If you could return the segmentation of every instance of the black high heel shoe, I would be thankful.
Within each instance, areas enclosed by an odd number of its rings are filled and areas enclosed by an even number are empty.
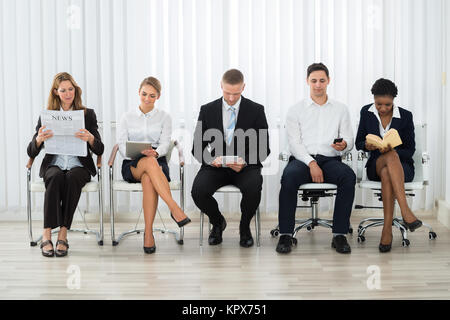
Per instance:
[[[408,231],[409,228],[409,231],[414,232],[414,231],[422,226],[422,221],[418,219],[416,219],[416,220],[410,223],[408,223],[404,220],[403,219],[403,224]]]
[[[381,253],[385,253],[390,251],[392,247],[392,244],[393,236],[391,233],[391,242],[388,244],[382,244],[380,240],[379,249],[379,250]]]
[[[155,253],[156,249],[156,245],[155,244],[151,247],[145,247],[145,231],[144,234],[144,244],[143,248],[145,253],[148,254],[150,254]]]
[[[65,246],[66,248],[66,250],[64,250],[56,249],[55,254],[56,257],[63,257],[67,255],[68,253],[69,245],[67,240],[57,240],[56,245],[57,247],[60,244]]]
[[[188,217],[179,222],[177,221],[176,220],[172,214],[171,212],[171,217],[177,224],[180,228],[191,222],[190,218],[188,218]]]

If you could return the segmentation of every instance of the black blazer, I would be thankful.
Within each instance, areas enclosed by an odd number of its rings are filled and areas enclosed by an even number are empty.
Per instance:
[[[261,162],[265,160],[270,153],[269,144],[268,126],[263,106],[243,97],[242,95],[232,143],[229,147],[224,140],[222,105],[222,97],[201,107],[197,123],[194,134],[192,153],[197,160],[204,166],[209,165],[209,161],[205,161],[204,157],[204,153],[210,154],[212,159],[219,156],[228,155],[239,156],[243,158],[249,166],[257,166],[262,167]],[[205,132],[209,129],[216,129],[215,134],[205,136]],[[252,132],[257,133],[252,137],[256,137],[256,140],[249,136]],[[244,131],[244,135],[239,135],[240,129]],[[246,138],[238,140],[238,136],[245,137]],[[238,145],[244,146],[238,149]]]
[[[102,155],[104,150],[104,146],[101,140],[100,135],[98,131],[98,126],[97,122],[96,115],[93,109],[86,108],[85,115],[84,113],[85,121],[85,127],[90,133],[94,135],[94,142],[92,147],[86,142],[88,152],[86,157],[78,157],[80,162],[89,172],[92,176],[96,176],[96,169],[91,155],[91,151],[97,155]],[[36,128],[36,132],[28,146],[27,151],[29,157],[34,158],[39,154],[44,145],[44,143],[41,144],[40,148],[37,148],[36,144],[36,140],[41,123],[40,116]],[[50,154],[46,154],[41,164],[39,175],[41,177],[43,177],[54,156],[55,155]]]
[[[401,161],[409,164],[414,165],[413,156],[415,152],[415,140],[413,116],[411,112],[399,107],[400,119],[396,118],[392,118],[391,127],[397,130],[403,143],[395,149]],[[369,152],[365,147],[366,134],[374,134],[380,137],[379,122],[374,113],[368,111],[372,104],[364,106],[361,110],[359,126],[355,143],[357,150],[362,150]],[[370,151],[370,156],[366,164],[366,167],[378,158],[381,154],[379,150]]]

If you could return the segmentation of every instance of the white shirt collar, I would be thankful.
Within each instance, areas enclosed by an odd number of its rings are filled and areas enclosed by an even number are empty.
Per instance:
[[[239,110],[240,104],[242,99],[242,95],[239,99],[232,107],[237,111]],[[222,104],[224,109],[227,110],[231,107],[227,103],[224,99],[223,97],[222,99]]]
[[[137,115],[140,117],[150,117],[156,114],[157,112],[157,110],[155,106],[151,111],[150,111],[146,113],[143,113],[139,107],[138,107],[136,111]]]
[[[316,106],[320,106],[310,97],[312,96],[308,96],[307,101],[307,106],[312,106],[310,105]],[[332,103],[330,99],[327,94],[327,102],[326,100],[325,104],[321,105],[322,106],[331,105]]]
[[[393,107],[393,118],[398,118],[400,119],[401,117],[399,109],[395,104]],[[367,110],[373,113],[377,116],[379,117],[378,111],[377,110],[375,106],[375,104],[372,104],[370,108]]]

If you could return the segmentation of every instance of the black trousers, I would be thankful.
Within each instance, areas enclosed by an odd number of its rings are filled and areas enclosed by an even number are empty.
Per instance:
[[[356,176],[351,168],[342,162],[340,157],[328,157],[319,155],[314,157],[323,173],[324,183],[337,184],[337,191],[333,216],[333,226],[332,233],[338,233],[347,234],[349,229],[350,219],[354,198],[355,190]],[[312,182],[309,167],[302,162],[292,157],[284,170],[281,182],[281,187],[279,195],[279,223],[280,233],[289,234],[293,233],[295,225],[295,215],[298,196],[298,189],[300,185]]]
[[[52,166],[47,168],[43,178],[46,188],[44,202],[44,228],[51,228],[64,227],[70,229],[75,211],[81,194],[81,190],[87,182],[91,179],[89,171],[83,167],[76,167],[69,170],[62,170],[56,166]]]
[[[208,166],[204,166],[199,171],[194,180],[191,193],[194,202],[198,208],[208,216],[211,224],[216,225],[222,223],[222,215],[219,209],[217,201],[213,197],[214,193],[221,187],[228,185],[234,185],[239,189],[242,195],[242,199],[240,204],[241,212],[241,225],[248,226],[251,220],[255,214],[260,202],[263,180],[260,167],[252,166],[245,167],[238,173],[229,168],[217,168]]]

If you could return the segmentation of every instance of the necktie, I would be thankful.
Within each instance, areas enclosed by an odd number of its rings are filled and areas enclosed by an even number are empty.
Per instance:
[[[228,108],[228,111],[231,112],[226,132],[226,141],[228,145],[230,145],[232,141],[235,127],[236,123],[236,109],[232,106]]]

